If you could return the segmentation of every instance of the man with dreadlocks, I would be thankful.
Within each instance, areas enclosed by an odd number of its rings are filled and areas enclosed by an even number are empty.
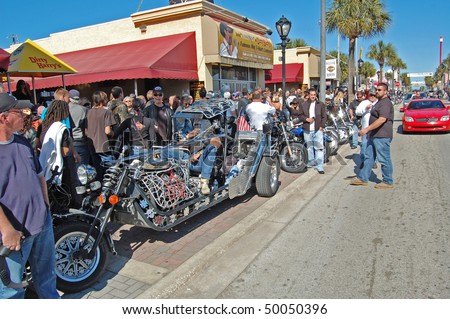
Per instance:
[[[61,174],[56,176],[54,180],[58,185],[63,184],[72,195],[72,205],[76,207],[80,206],[82,198],[77,193],[75,187],[79,185],[76,178],[76,167],[74,157],[69,155],[73,146],[68,127],[63,122],[69,115],[69,108],[67,102],[60,100],[54,100],[48,108],[46,116],[42,124],[42,130],[39,137],[42,144],[39,160],[44,172],[44,176],[47,182],[52,176],[54,170]]]

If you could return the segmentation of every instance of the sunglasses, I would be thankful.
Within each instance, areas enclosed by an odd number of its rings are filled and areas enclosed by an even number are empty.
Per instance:
[[[153,94],[154,97],[160,97],[164,95],[162,94],[156,93],[158,94]]]

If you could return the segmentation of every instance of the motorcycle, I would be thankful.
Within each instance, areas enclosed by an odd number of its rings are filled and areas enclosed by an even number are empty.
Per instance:
[[[308,155],[307,151],[306,142],[304,141],[302,124],[298,124],[290,130],[292,133],[298,141],[301,141],[306,153],[306,164],[308,160]],[[323,140],[324,150],[324,163],[327,163],[329,160],[329,156],[331,156],[331,147],[332,139],[327,135],[329,135],[324,128]]]
[[[273,138],[277,141],[280,157],[280,165],[282,170],[291,173],[298,173],[305,172],[308,159],[307,149],[300,137],[296,137],[292,130],[292,124],[286,118],[283,113],[282,113],[274,119],[274,128],[272,132]]]
[[[347,126],[338,115],[332,112],[331,111],[328,115],[328,120],[327,127],[332,128],[337,132],[339,139],[339,145],[343,145],[347,144],[350,140],[350,133]]]
[[[55,233],[57,261],[58,288],[65,292],[77,292],[90,286],[102,275],[108,261],[109,251],[116,253],[107,226],[108,222],[113,222],[149,228],[158,231],[166,231],[226,199],[244,195],[251,186],[255,185],[258,195],[266,197],[274,196],[279,188],[279,172],[280,168],[278,152],[271,137],[272,125],[264,125],[263,131],[238,132],[234,140],[233,155],[239,162],[229,171],[224,159],[226,152],[229,138],[226,128],[226,112],[229,104],[212,101],[196,103],[173,116],[174,120],[179,119],[199,120],[202,126],[208,126],[191,140],[181,140],[169,146],[155,147],[138,154],[126,157],[125,147],[117,159],[112,159],[104,175],[100,193],[87,199],[84,208],[59,215]],[[211,194],[205,195],[201,192],[200,177],[190,170],[190,161],[180,156],[164,156],[170,154],[189,152],[190,146],[207,144],[213,138],[219,138],[222,143],[225,154],[218,153],[210,182]]]
[[[60,174],[57,166],[52,172],[52,176],[47,182],[47,187],[52,218],[55,242],[56,260],[56,281],[57,289],[65,293],[74,293],[85,289],[92,285],[103,273],[109,259],[108,251],[116,254],[111,236],[108,231],[104,232],[94,252],[89,256],[82,256],[79,252],[82,247],[92,247],[96,238],[89,236],[89,240],[86,240],[87,234],[95,221],[93,216],[89,214],[94,204],[101,186],[100,181],[94,181],[96,173],[94,168],[88,165],[80,165],[77,170],[77,176],[81,184],[76,189],[78,194],[84,196],[80,209],[71,208],[71,195],[66,185],[56,183],[55,178]],[[28,264],[24,272],[23,281],[27,283],[26,298],[37,298],[33,285],[30,267]]]
[[[54,183],[52,178],[48,183],[48,189],[50,204],[50,209],[53,219],[56,256],[56,266],[57,286],[58,290],[68,293],[78,292],[87,288],[97,281],[105,269],[109,259],[109,251],[116,254],[110,233],[106,230],[102,230],[102,236],[98,236],[99,232],[98,222],[91,213],[101,185],[100,181],[94,181],[96,173],[94,168],[88,165],[80,165],[76,171],[81,185],[77,187],[77,193],[84,197],[81,207],[77,209],[69,207],[70,195],[65,188]],[[88,250],[95,245],[96,249],[89,254],[82,254],[81,250]]]

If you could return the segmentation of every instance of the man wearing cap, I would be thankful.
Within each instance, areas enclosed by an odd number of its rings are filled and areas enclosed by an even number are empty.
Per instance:
[[[172,137],[172,116],[173,112],[170,107],[163,103],[163,99],[164,95],[163,90],[160,86],[156,86],[153,91],[153,104],[145,107],[144,112],[144,116],[153,119],[155,122],[155,127],[156,145],[167,145],[171,141]]]
[[[73,141],[73,145],[76,151],[80,155],[81,161],[77,164],[89,164],[90,158],[89,151],[87,145],[87,140],[85,134],[86,121],[88,109],[80,104],[80,94],[78,90],[73,89],[69,91],[69,112],[73,120],[74,124],[72,129]]]
[[[39,298],[60,298],[56,289],[55,254],[52,220],[48,209],[49,203],[46,185],[42,169],[31,146],[25,138],[13,133],[20,130],[23,126],[24,111],[30,108],[31,104],[29,100],[18,101],[6,93],[0,93],[0,160],[3,172],[0,176],[0,233],[1,245],[10,250],[9,255],[5,257],[11,283],[21,283],[25,264],[29,262],[32,273],[34,286]],[[24,298],[24,288],[7,286],[0,280],[0,299],[11,298]]]
[[[376,89],[369,91],[369,98],[365,100],[360,102],[355,111],[356,116],[361,117],[361,129],[365,129],[369,126],[370,112],[373,106],[378,100],[376,96]],[[360,169],[362,169],[364,165],[365,156],[364,155],[366,150],[367,144],[367,136],[362,134],[361,139],[360,157],[361,161]]]
[[[351,144],[351,149],[356,149],[358,144],[358,131],[359,133],[358,127],[356,123],[357,118],[355,114],[356,109],[357,107],[364,99],[365,98],[364,91],[358,91],[356,94],[356,99],[350,103],[349,108],[349,112],[350,118],[353,123],[353,134]]]

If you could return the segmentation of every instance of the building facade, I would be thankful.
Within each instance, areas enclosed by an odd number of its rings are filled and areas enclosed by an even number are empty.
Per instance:
[[[216,91],[227,88],[233,91],[241,91],[244,87],[250,90],[265,84],[265,70],[273,69],[273,44],[265,33],[272,33],[268,27],[205,0],[195,0],[135,13],[127,18],[52,34],[47,38],[35,40],[35,42],[77,70],[76,74],[64,76],[65,85],[69,88],[76,88],[87,96],[96,90],[110,91],[111,87],[118,85],[124,87],[125,93],[143,94],[157,85],[162,86],[167,94],[188,94],[196,95],[200,87]],[[62,85],[59,78],[44,78],[35,80],[36,89],[49,90]]]

